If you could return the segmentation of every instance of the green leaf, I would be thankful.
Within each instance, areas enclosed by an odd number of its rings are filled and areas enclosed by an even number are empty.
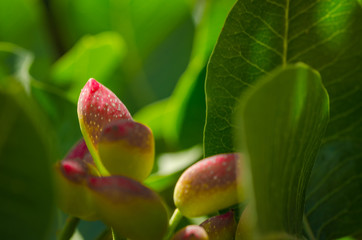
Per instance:
[[[308,221],[314,235],[323,238],[353,234],[362,228],[359,217],[354,214],[362,211],[362,206],[358,197],[362,195],[362,180],[359,176],[361,171],[361,148],[355,146],[361,146],[362,123],[362,66],[361,62],[362,54],[362,24],[362,10],[358,1],[345,1],[341,0],[331,1],[324,0],[292,1],[263,1],[239,0],[230,13],[209,64],[206,87],[207,101],[207,121],[204,138],[206,156],[235,150],[232,140],[233,127],[231,121],[237,100],[244,91],[255,84],[257,79],[281,64],[302,61],[320,72],[324,84],[330,96],[330,112],[331,118],[323,142],[323,149],[316,161],[309,192],[317,191],[307,197],[307,209]],[[332,148],[340,160],[335,159],[331,154],[324,154]],[[341,162],[345,165],[338,169],[330,163]],[[346,150],[346,145],[350,145],[353,150]],[[321,186],[314,190],[316,181]],[[332,180],[339,179],[339,183]],[[321,203],[320,198],[325,199]],[[311,209],[315,210],[308,214]]]
[[[341,0],[331,1],[322,0],[294,1],[281,1],[239,0],[230,13],[225,23],[224,27],[209,63],[206,86],[207,102],[207,120],[204,139],[206,156],[224,152],[231,152],[235,150],[232,141],[233,128],[231,124],[232,115],[239,96],[261,76],[268,73],[276,67],[287,63],[304,62],[320,72],[324,83],[331,96],[331,110],[332,122],[328,135],[338,137],[355,138],[362,135],[362,129],[357,123],[362,121],[362,117],[355,105],[346,103],[352,98],[352,102],[360,102],[362,94],[362,83],[360,79],[362,69],[360,59],[362,55],[361,38],[362,25],[358,24],[362,15],[361,10],[356,1],[345,1]],[[334,122],[333,119],[336,114],[340,115]],[[357,131],[352,127],[357,127]]]
[[[33,102],[25,93],[19,84],[14,81],[7,86],[6,90],[0,87],[0,130],[1,134],[0,139],[0,213],[1,217],[0,232],[1,239],[46,239],[52,219],[53,206],[51,166],[52,150],[52,135],[47,126],[46,121]]]
[[[295,64],[280,68],[274,71],[269,75],[260,80],[255,87],[246,92],[234,124],[241,128],[236,131],[248,164],[243,169],[242,175],[250,175],[250,182],[246,187],[250,188],[251,205],[257,218],[256,230],[263,235],[275,233],[287,233],[301,238],[302,232],[302,224],[304,205],[304,197],[307,185],[317,153],[329,119],[329,101],[327,93],[322,84],[319,74],[315,71],[303,64]]]
[[[80,91],[85,83],[90,77],[95,78],[104,83],[114,73],[125,53],[125,47],[124,42],[120,35],[114,32],[106,32],[93,36],[85,36],[66,54],[55,63],[52,69],[52,79],[56,84],[67,88],[67,95],[72,101],[77,102]]]
[[[356,142],[348,140],[342,140],[324,144],[320,151],[312,173],[307,192],[305,213],[316,239],[335,239],[349,235],[362,234],[362,209],[361,205],[362,199],[362,163],[361,142]]]

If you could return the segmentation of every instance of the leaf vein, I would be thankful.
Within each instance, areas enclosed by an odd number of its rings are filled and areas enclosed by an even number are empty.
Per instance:
[[[245,31],[241,32],[243,33],[252,40],[259,44],[260,45],[268,49],[269,50],[273,51],[273,52],[282,57],[283,56],[281,52],[264,43],[259,40]]]
[[[362,65],[361,65],[357,67],[352,71],[350,71],[343,75],[337,78],[333,79],[333,81],[330,81],[325,83],[325,87],[329,87],[349,77],[360,70],[362,67]]]
[[[307,48],[295,55],[291,58],[289,60],[290,62],[309,52],[313,49],[330,41],[337,36],[345,32],[346,30],[347,29],[343,29],[339,31],[337,31],[332,34],[327,38],[323,40],[318,43],[312,45],[308,48]]]
[[[267,2],[271,4],[281,8],[284,9],[285,9],[285,6],[281,4],[271,0],[267,0]]]
[[[351,124],[346,128],[342,130],[339,131],[338,134],[333,135],[328,137],[324,139],[323,138],[323,143],[334,140],[339,138],[350,131],[355,132],[357,131],[357,128],[355,127],[361,126],[362,120],[362,118],[361,118],[357,121],[353,122],[353,124]]]
[[[348,213],[348,210],[344,209],[341,211],[340,211],[331,218],[326,221],[322,224],[318,230],[317,234],[315,235],[317,235],[317,239],[321,239],[320,236],[322,233],[323,228],[324,228],[332,222],[339,218],[340,216],[345,214]]]
[[[283,65],[286,65],[287,61],[288,48],[288,44],[289,26],[289,7],[290,1],[288,0],[286,0],[285,17],[284,15],[285,19],[284,35],[283,38],[283,54],[282,59]]]
[[[253,86],[247,82],[246,82],[242,80],[229,70],[224,64],[220,64],[220,65],[229,75],[230,76],[236,80],[247,86]],[[256,66],[259,70],[260,66],[259,68],[256,64],[254,64],[249,61],[247,61],[247,59],[240,54],[241,56],[244,60],[246,62],[250,65],[254,67]],[[266,73],[265,70],[261,69],[264,73]]]
[[[248,11],[244,5],[244,11],[247,15],[248,14],[262,22],[268,29],[278,37],[282,39],[283,39],[283,36],[279,33],[268,23],[261,17],[257,15],[256,15],[252,12]]]
[[[290,42],[297,38],[301,35],[308,31],[319,24],[320,23],[325,20],[329,18],[332,14],[333,13],[341,7],[343,1],[341,1],[341,2],[322,17],[310,25],[308,28],[304,29],[298,33],[293,36],[289,38],[289,42]]]
[[[347,209],[343,209],[337,213],[331,218],[327,221],[323,223],[320,227],[318,231],[318,239],[321,239],[319,238],[322,232],[322,230],[332,223],[332,222],[337,220],[338,221],[342,215],[348,214],[350,211]],[[355,201],[359,199],[362,195],[358,195],[353,201]],[[351,237],[352,236],[355,234],[351,233]],[[355,211],[357,210],[352,210]],[[357,230],[356,233],[358,232]]]
[[[347,116],[354,112],[362,107],[362,101],[361,103],[356,105],[353,107],[346,110],[346,111],[339,114],[337,114],[330,118],[330,123],[331,123],[337,120]]]
[[[328,171],[324,176],[324,178],[319,181],[317,185],[315,185],[313,189],[307,193],[309,194],[306,195],[306,199],[309,199],[311,196],[312,195],[319,190],[328,179],[331,176],[349,162],[357,159],[362,158],[362,153],[357,155],[347,157],[343,159],[344,160],[340,162]]]
[[[335,188],[327,194],[317,202],[314,205],[314,206],[307,211],[306,216],[310,216],[314,211],[331,197],[336,194],[346,186],[352,182],[361,178],[362,180],[362,174],[358,175],[355,175],[351,177],[342,184],[337,188]]]
[[[360,90],[360,87],[358,86],[354,88],[353,88],[349,91],[348,91],[341,95],[335,97],[330,100],[330,103],[333,103],[347,98],[351,96]]]
[[[292,21],[296,18],[303,14],[312,8],[320,2],[320,0],[318,0],[314,2],[305,8],[303,9],[299,12],[294,15],[290,18],[290,21]]]
[[[332,60],[323,65],[319,67],[318,66],[318,71],[320,72],[327,68],[328,67],[332,66],[340,60],[341,56],[343,56],[347,51],[348,50],[351,48],[346,44],[344,48],[339,51],[338,52],[337,56],[331,59]]]

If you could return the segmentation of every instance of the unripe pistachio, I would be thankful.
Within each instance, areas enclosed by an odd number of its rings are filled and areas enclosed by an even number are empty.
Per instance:
[[[68,154],[65,159],[55,164],[55,180],[58,206],[67,214],[78,217],[85,220],[94,220],[98,219],[91,196],[87,187],[87,178],[91,171],[90,169],[94,167],[91,157],[84,141],[85,140],[80,140]]]
[[[99,155],[104,166],[110,174],[125,176],[140,181],[145,180],[152,171],[154,160],[154,140],[152,132],[148,127],[140,123],[135,122],[131,120],[126,120],[121,120],[113,121],[106,125],[101,133],[98,145]]]
[[[295,240],[302,239],[299,237],[290,235],[284,232],[269,232],[265,233],[258,231],[256,222],[256,218],[254,214],[250,205],[248,205],[244,210],[239,220],[235,236],[235,240],[255,240],[253,239],[260,240]]]
[[[81,130],[88,147],[94,158],[96,164],[102,174],[107,173],[99,159],[98,154],[98,143],[101,132],[105,125],[113,120],[122,119],[133,119],[125,106],[114,93],[91,77],[82,90],[79,97],[77,111]]]
[[[134,240],[158,240],[162,238],[166,231],[168,223],[168,217],[166,209],[160,197],[154,192],[140,183],[129,178],[118,176],[109,176],[111,177],[91,178],[88,179],[88,185],[92,194],[101,218],[105,223],[113,227],[114,230],[121,235]]]
[[[191,217],[196,217],[212,213],[242,201],[242,196],[238,196],[237,185],[237,171],[240,172],[239,166],[239,162],[241,159],[241,155],[237,153],[232,153],[228,154],[220,154],[202,160],[189,167],[180,177],[175,187],[174,196],[174,201],[176,206],[184,216]]]
[[[234,212],[230,211],[226,213],[221,215],[214,216],[201,223],[200,226],[204,228],[208,235],[209,239],[210,240],[234,240],[237,225],[235,220],[234,217]]]
[[[209,240],[209,239],[208,235],[203,227],[196,225],[190,225],[185,227],[180,230],[173,236],[172,240]]]
[[[251,209],[249,205],[244,209],[243,213],[242,213],[238,223],[236,232],[235,236],[235,240],[240,240],[249,239],[251,240],[255,238],[254,229],[253,230],[254,222],[253,224],[254,218],[252,215]]]
[[[284,232],[278,232],[276,233],[271,233],[264,235],[258,239],[262,240],[297,240],[302,239],[299,237],[290,235]]]

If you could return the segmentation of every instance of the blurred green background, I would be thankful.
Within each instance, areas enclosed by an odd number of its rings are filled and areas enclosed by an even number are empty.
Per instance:
[[[202,140],[205,117],[205,101],[204,84],[207,62],[226,18],[236,0],[176,0],[172,1],[162,0],[10,0],[0,0],[0,190],[0,214],[9,218],[1,220],[0,229],[2,236],[31,239],[54,238],[56,232],[63,223],[65,215],[54,213],[50,168],[53,162],[60,160],[81,136],[76,111],[77,100],[81,89],[88,79],[93,77],[113,91],[127,107],[136,120],[150,126],[155,134],[157,158],[153,175],[146,184],[161,193],[172,208],[172,188],[182,169],[202,157]],[[88,223],[82,222],[80,226],[81,234],[78,239],[92,239],[103,230],[104,226],[98,222]],[[25,226],[27,230],[18,231],[19,226]],[[38,222],[32,220],[35,214],[39,217]]]

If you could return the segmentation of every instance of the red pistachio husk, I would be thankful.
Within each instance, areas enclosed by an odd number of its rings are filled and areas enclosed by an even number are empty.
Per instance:
[[[109,175],[109,174],[102,164],[98,154],[98,144],[101,133],[106,124],[112,121],[120,119],[133,119],[125,106],[115,94],[107,88],[91,77],[85,85],[80,94],[78,101],[78,105],[77,109],[80,126],[83,136],[99,170],[104,175]]]
[[[152,170],[154,162],[154,138],[151,129],[144,125],[130,120],[126,120],[116,120],[111,122],[105,126],[101,133],[98,145],[99,153],[102,163],[111,175],[120,175],[132,178],[138,181],[143,181],[148,177]]]
[[[173,236],[172,240],[209,240],[208,234],[206,232],[204,228],[197,225],[190,225],[185,227],[180,230]]]
[[[114,230],[121,235],[136,240],[160,240],[165,233],[168,225],[168,215],[164,204],[160,197],[154,192],[140,183],[129,178],[118,176],[109,176],[111,177],[93,178],[88,178],[88,184],[90,189],[98,211],[103,221],[113,227]]]
[[[150,239],[161,239],[166,231],[168,222],[168,215],[164,204],[159,196],[154,192],[140,183],[132,179],[122,176],[114,176],[102,177],[96,174],[96,170],[91,171],[92,168],[96,169],[85,143],[82,139],[70,152],[65,159],[55,164],[58,204],[61,209],[70,215],[78,217],[85,220],[100,220],[113,227],[116,232],[123,236],[137,240]]]
[[[87,179],[89,175],[95,167],[89,152],[83,139],[78,142],[68,154],[64,160],[60,161],[55,164],[55,182],[57,191],[57,195],[56,199],[59,207],[67,214],[87,220],[97,220],[99,217],[95,211],[94,204],[87,187]]]
[[[243,198],[237,190],[237,184],[238,180],[237,175],[240,171],[240,167],[241,155],[237,153],[231,153],[227,154],[220,154],[202,160],[189,167],[180,177],[175,187],[174,194],[174,201],[176,206],[185,217],[197,217],[213,213],[219,210],[230,206],[243,200]]]
[[[234,217],[234,211],[230,211],[226,213],[221,215],[214,216],[201,223],[200,226],[204,228],[208,235],[209,239],[210,240],[234,240],[237,225],[235,220]]]
[[[235,236],[235,240],[247,240],[251,239],[270,240],[296,240],[301,238],[299,237],[290,235],[284,232],[268,232],[266,233],[258,232],[256,226],[255,228],[256,223],[256,219],[254,215],[250,206],[247,206],[244,210],[239,220]]]

